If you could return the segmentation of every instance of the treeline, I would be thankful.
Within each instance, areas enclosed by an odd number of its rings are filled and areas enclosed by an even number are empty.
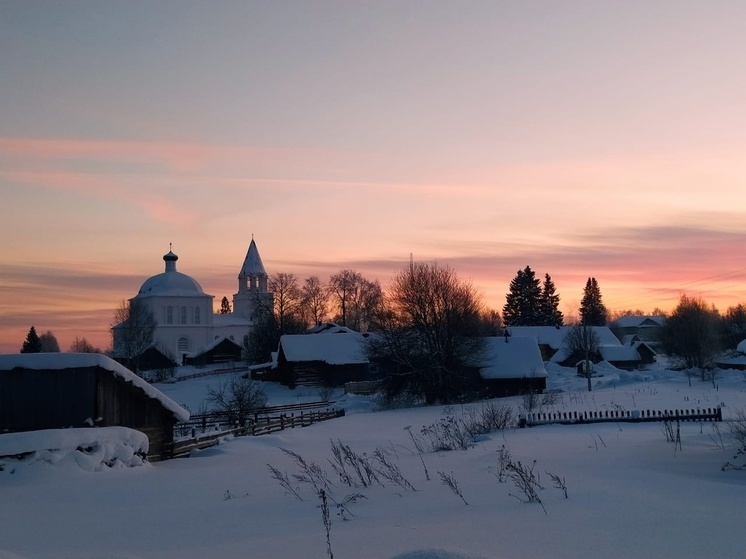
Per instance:
[[[49,330],[41,335],[37,334],[35,327],[31,326],[21,347],[20,353],[53,353],[61,351],[58,341],[55,335]],[[85,338],[80,338],[76,337],[68,350],[69,352],[88,353],[102,353],[102,351],[88,342]]]

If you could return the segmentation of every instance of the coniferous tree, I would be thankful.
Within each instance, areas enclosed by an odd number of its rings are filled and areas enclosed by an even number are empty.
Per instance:
[[[543,323],[542,325],[559,327],[563,325],[563,314],[559,309],[560,296],[556,292],[556,288],[549,274],[545,274],[545,278],[543,283],[541,297],[541,312]]]
[[[587,280],[580,306],[581,324],[589,326],[605,326],[608,319],[608,312],[602,301],[602,297],[600,289],[596,280],[593,276]]]
[[[542,292],[539,278],[535,278],[535,272],[527,265],[524,270],[519,270],[510,284],[509,292],[506,296],[506,303],[503,309],[503,319],[505,326],[534,326],[542,324]]]
[[[33,325],[29,331],[20,351],[20,353],[40,353],[42,350],[42,344],[40,339]]]
[[[229,314],[232,312],[230,303],[227,297],[225,296],[224,296],[221,301],[221,306],[219,312],[219,314]]]

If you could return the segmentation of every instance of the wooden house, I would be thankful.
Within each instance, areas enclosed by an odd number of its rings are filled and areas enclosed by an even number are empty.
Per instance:
[[[218,337],[210,344],[198,352],[182,355],[185,364],[192,365],[202,365],[220,363],[228,363],[242,360],[242,354],[243,348],[232,339],[222,337]]]
[[[535,338],[529,337],[490,337],[485,339],[484,362],[479,370],[487,397],[500,397],[531,393],[542,393],[546,388],[547,373],[538,344]]]
[[[285,335],[281,337],[277,354],[277,360],[270,375],[264,378],[271,378],[291,387],[299,385],[316,386],[342,386],[348,382],[371,380],[371,365],[365,353],[365,340],[368,335],[355,332],[347,328],[338,327],[334,329],[325,329],[318,332],[298,335]]]
[[[592,330],[597,336],[599,345],[598,352],[590,357],[593,362],[607,361],[615,367],[627,370],[634,370],[655,360],[656,352],[650,345],[636,336],[627,338],[628,342],[624,343],[606,326],[592,326]],[[543,359],[568,367],[575,367],[583,357],[579,355],[573,355],[565,343],[566,336],[570,333],[573,327],[569,326],[557,327],[547,326],[541,327],[513,327],[506,329],[512,338],[530,337],[536,340],[541,351]]]
[[[173,428],[176,422],[188,420],[189,413],[151,385],[112,359],[100,354],[42,353],[0,355],[0,432],[18,432],[51,429],[99,426],[124,426],[143,432],[149,439],[148,457],[154,460],[166,458],[173,439]]]
[[[665,323],[665,317],[656,315],[646,316],[636,316],[626,316],[620,317],[608,324],[608,326],[620,340],[629,335],[636,335],[642,341],[655,346],[658,342],[660,329]]]

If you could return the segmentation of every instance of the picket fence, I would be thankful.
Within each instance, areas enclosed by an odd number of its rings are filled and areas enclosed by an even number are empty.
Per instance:
[[[644,422],[677,421],[707,421],[718,422],[722,421],[722,407],[711,408],[682,409],[670,410],[617,410],[557,412],[539,412],[526,414],[521,416],[519,422],[520,427],[528,427],[549,424],[577,424],[607,422]]]

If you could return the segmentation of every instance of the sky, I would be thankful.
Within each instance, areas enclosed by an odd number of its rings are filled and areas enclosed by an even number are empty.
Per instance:
[[[525,265],[554,279],[565,316],[575,316],[587,277],[596,277],[609,310],[673,308],[682,293],[698,296],[722,310],[746,300],[746,158],[746,40],[743,35],[746,5],[739,1],[519,1],[239,2],[161,1],[145,2],[0,0],[0,352],[18,352],[30,326],[55,333],[64,351],[77,335],[105,349],[115,308],[151,276],[163,271],[162,257],[173,243],[180,271],[194,277],[218,302],[238,290],[236,277],[253,234],[268,272],[325,277],[343,268],[354,268],[385,287],[409,259],[446,263],[483,293],[486,306],[501,310],[510,281]]]

